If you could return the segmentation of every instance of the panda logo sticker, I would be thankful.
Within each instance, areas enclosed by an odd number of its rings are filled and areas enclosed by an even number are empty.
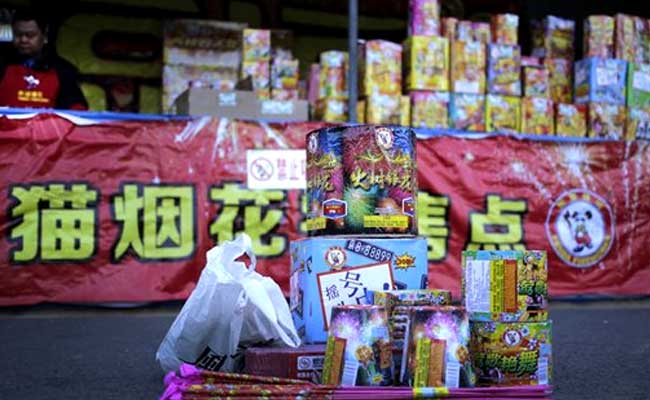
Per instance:
[[[377,144],[382,148],[388,150],[392,148],[394,140],[393,133],[391,129],[384,127],[379,127],[375,129],[375,136]]]
[[[308,143],[307,147],[308,147],[309,152],[313,154],[317,152],[318,148],[318,136],[317,134],[313,134],[309,136]]]
[[[553,203],[548,213],[545,226],[548,239],[557,256],[568,265],[577,268],[588,268],[598,263],[607,255],[613,244],[615,231],[614,215],[611,207],[604,198],[595,193],[582,189],[576,189],[564,193]]]

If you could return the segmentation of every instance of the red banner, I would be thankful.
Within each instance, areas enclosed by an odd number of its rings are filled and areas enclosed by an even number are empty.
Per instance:
[[[288,289],[289,241],[302,236],[302,191],[250,190],[245,186],[247,149],[303,148],[306,133],[323,125],[319,123],[270,124],[207,118],[167,121],[122,121],[79,125],[54,115],[40,115],[24,120],[0,119],[0,233],[0,306],[44,302],[140,302],[187,298],[203,266],[206,250],[244,230],[252,237],[259,258],[258,269]],[[588,294],[603,295],[650,295],[647,239],[650,219],[650,147],[645,142],[563,142],[496,136],[481,138],[437,136],[419,141],[418,160],[420,190],[418,208],[420,234],[429,238],[429,286],[451,288],[458,297],[460,281],[460,252],[467,248],[518,248],[545,249],[549,252],[550,290],[552,296]]]

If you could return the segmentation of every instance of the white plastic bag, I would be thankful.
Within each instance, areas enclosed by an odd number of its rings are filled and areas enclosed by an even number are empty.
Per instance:
[[[155,357],[166,372],[176,370],[184,362],[197,365],[202,368],[216,371],[239,372],[243,359],[243,349],[251,345],[262,342],[276,342],[272,344],[298,347],[300,343],[288,306],[279,286],[270,278],[264,277],[255,271],[256,258],[253,252],[250,237],[241,233],[235,240],[214,248],[207,252],[207,264],[202,272],[196,287],[187,300],[162,342]],[[247,254],[251,261],[249,269],[243,262],[234,261],[243,254]]]

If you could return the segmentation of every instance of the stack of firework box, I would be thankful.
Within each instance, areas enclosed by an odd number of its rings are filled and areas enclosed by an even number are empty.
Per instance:
[[[313,96],[315,97],[314,106],[314,118],[328,122],[344,122],[348,120],[347,103],[348,94],[347,85],[348,52],[331,50],[320,53],[320,63],[317,65],[312,65],[310,81],[312,87],[317,88]]]
[[[383,40],[369,40],[359,42],[359,93],[361,100],[358,114],[362,116],[361,120],[371,124],[400,124],[402,111],[402,45]],[[404,114],[408,114],[408,110],[404,110]]]
[[[478,386],[544,385],[550,383],[552,370],[551,355],[551,322],[548,318],[547,303],[547,260],[545,251],[463,251],[462,264],[462,297],[470,322],[470,339],[469,349]]]
[[[293,58],[290,50],[276,46],[272,46],[272,31],[257,29],[244,29],[242,35],[242,59],[240,79],[251,79],[252,87],[259,99],[288,100],[298,100],[299,62]]]

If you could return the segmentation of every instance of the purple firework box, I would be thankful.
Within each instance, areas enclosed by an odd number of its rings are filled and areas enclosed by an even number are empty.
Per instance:
[[[401,289],[419,289],[427,287],[427,275],[428,267],[426,238],[415,237],[388,238],[347,236],[308,238],[291,242],[290,307],[295,325],[304,343],[321,343],[326,341],[328,325],[333,306],[340,305],[369,304],[368,292]]]

